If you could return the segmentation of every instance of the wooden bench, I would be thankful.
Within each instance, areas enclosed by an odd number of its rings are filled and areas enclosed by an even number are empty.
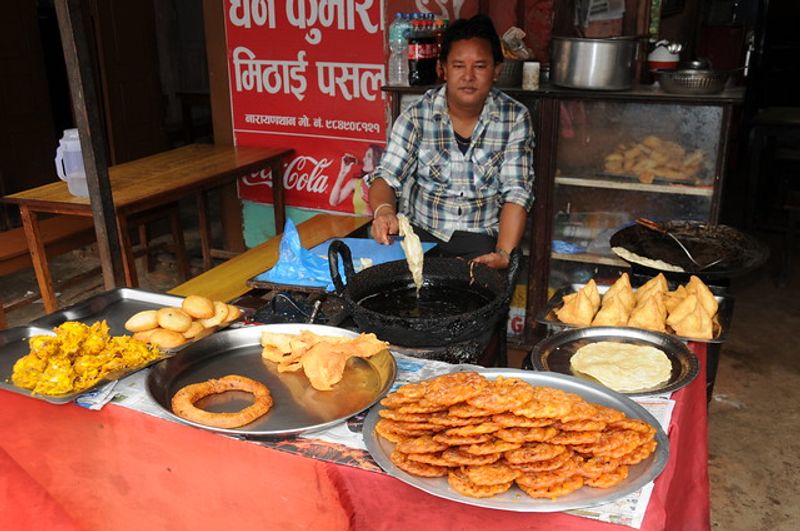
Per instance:
[[[47,255],[52,256],[59,255],[84,246],[93,243],[95,239],[93,219],[84,217],[60,215],[40,221],[40,228]],[[31,259],[25,234],[23,228],[16,228],[0,233],[0,277],[32,266]],[[2,302],[0,300],[0,329],[5,328],[6,322]]]
[[[251,289],[246,281],[271,267],[278,261],[280,241],[283,235],[279,234],[265,242],[173,288],[169,293],[184,296],[193,294],[200,295],[216,300],[229,301],[246,293]],[[297,228],[303,248],[309,249],[332,238],[344,237],[371,221],[369,217],[358,217],[327,214],[319,214],[297,225]]]

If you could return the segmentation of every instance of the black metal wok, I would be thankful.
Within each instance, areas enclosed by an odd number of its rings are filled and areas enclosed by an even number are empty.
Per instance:
[[[681,267],[685,272],[668,274],[667,278],[672,278],[681,282],[690,275],[696,275],[706,282],[739,277],[756,269],[765,263],[769,255],[769,248],[757,239],[734,228],[724,225],[713,225],[695,221],[670,221],[661,224],[668,230],[678,236],[696,259],[702,263],[709,263],[719,260],[715,265],[702,269],[696,267],[676,243],[664,235],[639,225],[633,225],[619,230],[610,237],[611,249],[622,248],[639,257],[643,257],[649,261],[635,259],[625,256],[621,257],[650,276],[662,271],[653,265],[652,260],[658,260]]]
[[[481,264],[471,263],[461,258],[425,257],[423,272],[423,285],[417,299],[413,280],[405,260],[384,263],[355,272],[349,247],[338,239],[329,246],[329,266],[337,294],[341,297],[360,330],[375,333],[379,338],[396,345],[411,347],[436,347],[469,340],[481,335],[489,337],[500,319],[506,317],[520,262],[520,252],[517,248],[512,254],[509,267],[506,272],[500,272]],[[338,270],[340,255],[347,280],[345,285]]]

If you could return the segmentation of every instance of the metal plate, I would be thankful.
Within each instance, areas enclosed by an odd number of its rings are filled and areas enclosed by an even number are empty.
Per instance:
[[[262,360],[260,340],[263,331],[297,334],[304,330],[320,335],[356,337],[357,333],[329,326],[291,323],[253,326],[219,332],[188,348],[153,368],[148,376],[147,389],[150,396],[174,419],[203,429],[254,438],[293,435],[320,430],[341,422],[371,406],[391,387],[396,375],[396,362],[388,349],[368,359],[351,358],[341,381],[330,391],[316,391],[310,384],[302,370],[292,373],[278,373],[275,363]],[[175,392],[186,385],[224,376],[230,374],[242,375],[264,383],[272,394],[273,406],[269,413],[246,426],[234,429],[216,428],[186,420],[172,413],[171,400]],[[214,396],[199,402],[200,406],[215,412],[237,411],[249,403],[245,399],[213,403]]]
[[[730,328],[733,316],[734,299],[729,296],[720,294],[721,290],[713,286],[709,286],[718,304],[718,310],[714,322],[714,337],[710,339],[703,339],[686,337],[675,334],[669,335],[683,340],[701,343],[724,343]],[[565,287],[558,290],[536,317],[538,322],[547,326],[549,335],[565,330],[580,328],[580,326],[561,322],[554,312],[562,306],[564,296],[582,289],[585,284],[573,284],[571,288]],[[608,286],[598,286],[600,293],[604,293]],[[671,285],[669,289],[675,289]]]
[[[89,388],[76,392],[54,396],[38,394],[33,394],[31,390],[15,386],[11,381],[14,363],[20,358],[28,354],[28,338],[39,335],[55,335],[50,328],[34,326],[12,328],[0,331],[0,388],[54,404],[64,404],[70,402],[80,395],[113,381],[143,369],[163,359],[163,357],[152,361],[140,367],[127,370],[121,373],[112,373]]]
[[[426,478],[414,476],[399,469],[389,459],[395,445],[376,435],[374,428],[380,418],[378,412],[383,406],[374,407],[366,417],[363,428],[364,439],[368,450],[377,463],[389,474],[419,489],[439,497],[474,506],[517,512],[556,512],[600,505],[616,500],[639,489],[658,476],[668,461],[669,453],[669,440],[654,417],[643,408],[628,398],[599,385],[576,378],[555,373],[533,372],[514,369],[479,369],[480,373],[491,379],[501,376],[519,378],[534,386],[547,386],[578,394],[589,402],[603,405],[620,410],[630,418],[639,419],[657,427],[657,447],[655,452],[643,462],[629,468],[629,474],[626,480],[614,487],[607,489],[583,488],[569,495],[552,500],[530,498],[515,486],[506,493],[489,498],[478,499],[461,495],[449,486],[446,478]],[[474,370],[474,368],[456,369],[459,370]]]
[[[141,311],[157,309],[164,307],[180,307],[184,297],[151,292],[144,290],[128,288],[118,288],[101,293],[66,308],[44,316],[31,322],[31,325],[47,328],[53,328],[67,321],[77,321],[90,324],[100,320],[105,320],[109,327],[111,335],[132,335],[124,327],[125,322],[133,315]],[[201,341],[208,336],[203,336],[172,349],[161,349],[168,353],[179,352],[195,342]],[[228,326],[232,323],[226,323],[217,327],[218,330]],[[240,308],[244,315],[253,311]]]
[[[571,358],[579,348],[592,343],[603,341],[610,341],[636,345],[651,346],[663,351],[671,362],[672,370],[669,380],[653,388],[623,393],[629,396],[642,396],[673,392],[689,384],[698,375],[699,365],[696,357],[683,342],[669,335],[633,328],[611,327],[590,327],[563,331],[547,338],[535,345],[531,355],[531,362],[534,368],[541,371],[550,371],[577,377],[600,384],[588,375],[573,372],[570,363]]]

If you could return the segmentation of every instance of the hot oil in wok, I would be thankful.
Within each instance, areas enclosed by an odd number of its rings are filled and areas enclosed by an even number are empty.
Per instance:
[[[489,304],[493,298],[489,295],[473,289],[455,286],[435,286],[423,285],[418,296],[415,287],[405,287],[370,295],[359,301],[359,305],[364,308],[385,315],[390,315],[405,318],[435,318],[458,315],[472,312]]]

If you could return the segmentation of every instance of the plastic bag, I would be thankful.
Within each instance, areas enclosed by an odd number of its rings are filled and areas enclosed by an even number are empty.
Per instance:
[[[279,248],[279,258],[274,267],[256,277],[259,280],[269,282],[303,286],[324,287],[332,283],[327,259],[321,257],[302,247],[295,224],[287,218]]]

